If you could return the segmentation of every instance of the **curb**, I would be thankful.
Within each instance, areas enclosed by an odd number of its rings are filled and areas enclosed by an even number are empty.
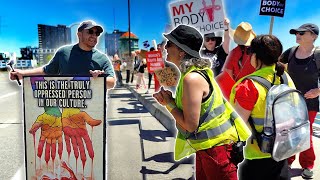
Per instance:
[[[149,113],[157,119],[168,131],[174,135],[176,135],[177,131],[177,130],[175,127],[175,121],[172,115],[168,112],[166,108],[158,103],[157,102],[152,96],[151,94],[141,94],[135,91],[134,88],[130,87],[128,84],[124,84],[123,87],[127,88],[137,99],[149,112]]]

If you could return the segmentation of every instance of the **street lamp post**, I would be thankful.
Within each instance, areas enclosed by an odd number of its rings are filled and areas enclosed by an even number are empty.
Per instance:
[[[131,57],[131,37],[130,22],[130,0],[128,0],[128,23],[129,29],[128,27],[129,31],[129,57]]]

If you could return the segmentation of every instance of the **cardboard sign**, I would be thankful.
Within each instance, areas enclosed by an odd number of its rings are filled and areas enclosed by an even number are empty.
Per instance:
[[[197,29],[203,34],[211,33],[212,32],[224,30],[224,13],[223,6],[221,0],[186,0],[184,1],[180,1],[172,3],[169,6],[170,14],[173,27],[175,27],[181,24],[193,26]]]
[[[162,57],[162,55],[160,51],[150,51],[152,52],[147,52],[146,55],[147,65],[148,71],[149,73],[153,73],[155,70],[160,69],[164,67],[164,63]]]
[[[164,67],[166,68],[156,70],[155,73],[159,82],[161,86],[165,87],[169,87],[176,86],[178,83],[180,75],[179,71],[175,65],[171,65],[167,67]]]
[[[37,77],[24,77],[23,81],[24,105],[24,121],[26,176],[28,180],[39,179],[61,179],[69,177],[71,179],[105,179],[105,157],[106,151],[104,135],[106,122],[105,115],[106,104],[105,101],[106,94],[105,90],[106,77],[100,77],[93,80],[92,77],[64,77],[41,76]]]
[[[266,15],[282,17],[284,16],[285,8],[285,0],[261,0],[260,11],[260,15]]]

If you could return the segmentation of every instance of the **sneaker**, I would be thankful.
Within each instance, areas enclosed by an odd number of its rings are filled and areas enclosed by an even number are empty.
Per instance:
[[[149,94],[149,88],[145,93],[145,94]]]
[[[313,171],[310,169],[306,168],[304,169],[303,170],[303,171],[301,175],[303,178],[309,179],[313,177]]]

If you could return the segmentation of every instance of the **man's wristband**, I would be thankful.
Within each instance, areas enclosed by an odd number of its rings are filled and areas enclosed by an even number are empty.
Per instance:
[[[225,29],[224,31],[229,31],[229,29]]]
[[[166,107],[169,112],[172,112],[173,109],[176,108],[176,105],[170,102],[171,103],[166,104]]]

